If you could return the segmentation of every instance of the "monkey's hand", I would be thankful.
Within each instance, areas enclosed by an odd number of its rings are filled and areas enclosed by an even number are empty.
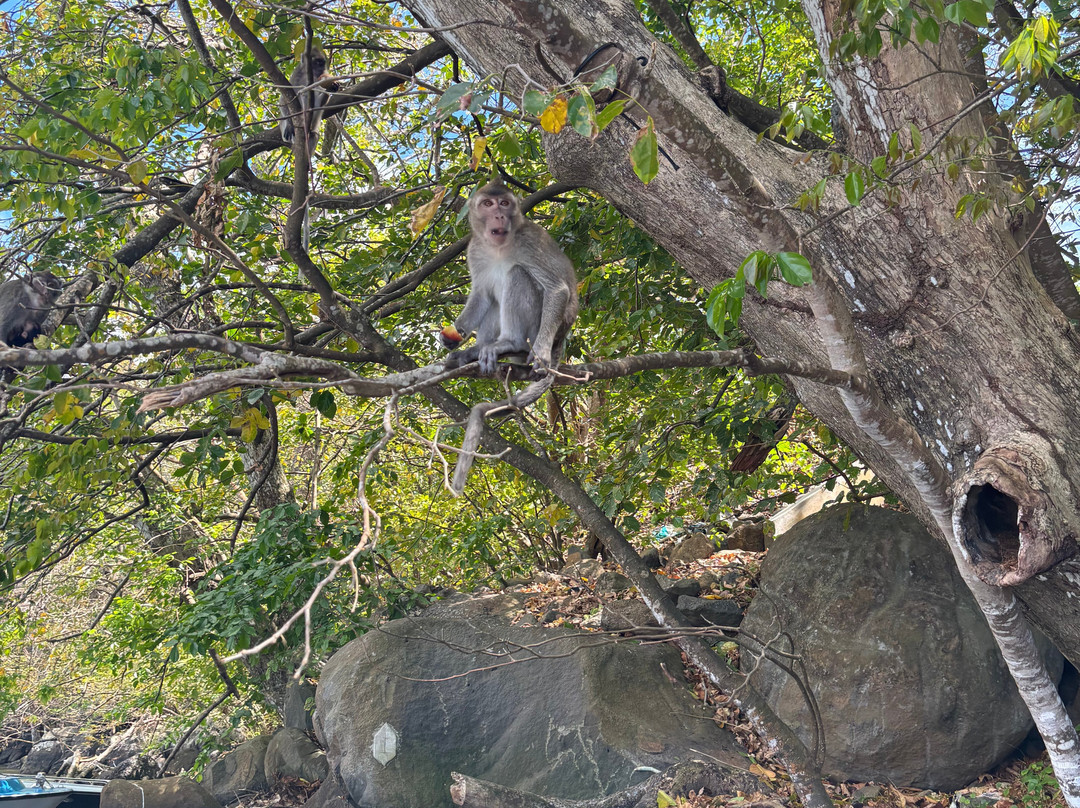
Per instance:
[[[495,374],[500,353],[494,346],[488,346],[486,345],[479,348],[477,359],[479,366],[480,374],[487,376],[492,376]]]
[[[440,338],[443,346],[451,350],[455,349],[460,345],[464,338],[453,325],[441,329]]]
[[[539,353],[534,350],[528,357],[527,362],[531,363],[535,371],[542,372],[552,368],[553,366],[553,359],[550,351]]]

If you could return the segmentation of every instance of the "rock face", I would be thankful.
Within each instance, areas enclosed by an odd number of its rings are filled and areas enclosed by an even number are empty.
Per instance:
[[[1022,741],[1032,725],[984,619],[957,571],[949,551],[910,515],[855,505],[831,508],[799,523],[775,542],[761,569],[761,591],[748,610],[741,630],[757,638],[775,637],[779,625],[796,644],[778,650],[800,654],[824,725],[825,773],[839,779],[889,781],[898,786],[954,790],[996,765]],[[750,679],[777,712],[809,744],[812,740],[812,716],[794,679],[767,661]],[[1052,675],[1061,676],[1062,657],[1047,645]],[[749,649],[743,651],[743,668],[752,661]]]
[[[297,777],[310,782],[320,781],[326,778],[329,769],[325,754],[301,729],[286,727],[275,733],[266,750],[264,762],[266,781],[272,784],[282,777]]]
[[[314,698],[315,692],[315,686],[305,681],[290,680],[285,690],[285,697],[283,709],[283,718],[285,727],[297,728],[303,731],[309,731],[313,730],[311,711],[308,707],[308,700]]]
[[[245,742],[206,768],[203,774],[202,784],[220,803],[229,803],[246,794],[266,791],[268,787],[265,771],[265,756],[271,740],[271,735],[262,735]]]
[[[20,770],[23,774],[34,774],[41,772],[48,774],[58,774],[60,764],[67,754],[67,750],[62,742],[54,737],[47,737],[32,746],[29,752],[21,761]]]
[[[316,698],[316,730],[327,749],[331,767],[360,808],[433,808],[450,805],[450,773],[454,771],[532,793],[569,799],[594,797],[622,790],[650,774],[633,770],[643,765],[661,769],[685,757],[707,755],[733,764],[742,761],[732,736],[709,720],[685,688],[674,687],[664,678],[661,663],[676,677],[682,670],[678,653],[670,648],[605,642],[600,636],[583,638],[563,629],[514,626],[501,617],[446,618],[425,616],[395,621],[348,644],[334,655],[321,675]]]
[[[172,777],[159,780],[144,780],[136,782],[121,780],[111,780],[101,792],[100,801],[101,808],[221,808],[220,803],[205,789],[197,783],[185,777]]]

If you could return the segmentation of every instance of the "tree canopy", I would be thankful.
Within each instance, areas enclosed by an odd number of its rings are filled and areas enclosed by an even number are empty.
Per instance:
[[[8,278],[49,270],[66,284],[33,346],[5,349],[0,435],[7,648],[63,633],[83,662],[123,671],[164,670],[179,693],[236,661],[258,687],[273,672],[311,664],[380,617],[405,609],[420,585],[496,583],[559,560],[569,542],[648,543],[663,524],[720,520],[749,507],[767,508],[816,483],[857,479],[861,459],[972,566],[971,584],[996,597],[1013,585],[1034,619],[1077,662],[1080,624],[1064,619],[1077,531],[1075,426],[1076,290],[1076,8],[1068,2],[1026,7],[1002,0],[719,3],[423,0],[286,4],[194,2],[151,4],[51,0],[5,12],[0,51],[0,266]],[[465,200],[493,175],[512,186],[576,265],[582,311],[542,402],[507,398],[536,378],[520,367],[504,379],[480,380],[471,368],[442,373],[438,337],[467,295]],[[278,127],[293,62],[316,47],[328,53],[334,82],[314,154],[282,140]],[[509,399],[491,420],[465,499],[453,499],[446,488],[469,405]],[[730,467],[741,444],[781,439],[780,449],[750,476]],[[85,601],[86,613],[59,619],[47,606],[60,595]],[[785,439],[769,411],[802,400]],[[0,673],[0,698],[14,699],[28,680]]]

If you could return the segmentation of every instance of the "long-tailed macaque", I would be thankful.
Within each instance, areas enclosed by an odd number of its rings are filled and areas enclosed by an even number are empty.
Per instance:
[[[297,95],[303,115],[307,117],[308,147],[309,158],[313,153],[319,137],[318,129],[328,96],[326,81],[328,77],[328,59],[320,48],[311,48],[309,61],[307,52],[303,53],[298,63],[290,75],[289,82]],[[294,140],[296,131],[300,130],[303,125],[300,119],[294,119],[289,106],[283,99],[281,103],[281,118],[279,125],[282,139],[291,144]]]
[[[464,350],[452,350],[445,361],[447,368],[454,368],[478,360],[481,374],[493,375],[499,357],[511,354],[528,354],[528,359],[538,371],[549,368],[561,357],[564,341],[578,313],[577,281],[573,265],[554,240],[543,227],[525,218],[516,195],[499,182],[492,182],[475,192],[468,205],[472,236],[467,253],[471,290],[464,308],[454,325],[457,334],[448,329],[443,332],[443,343],[452,349],[463,339],[475,333],[477,343]]]
[[[40,327],[62,288],[62,284],[50,271],[33,272],[28,278],[14,278],[0,284],[0,338],[8,347],[20,347],[30,344],[40,332]]]

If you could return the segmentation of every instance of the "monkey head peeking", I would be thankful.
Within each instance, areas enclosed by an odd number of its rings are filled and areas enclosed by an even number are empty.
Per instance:
[[[8,347],[22,347],[32,343],[40,332],[40,328],[62,288],[61,282],[50,271],[33,272],[28,278],[14,278],[0,284],[0,338]]]
[[[578,313],[577,281],[573,265],[545,228],[523,217],[517,197],[500,182],[489,183],[475,193],[467,205],[472,237],[466,254],[472,288],[464,308],[454,324],[454,332],[444,328],[441,341],[451,351],[444,363],[450,369],[478,360],[481,374],[493,375],[500,356],[525,353],[536,370],[549,369],[561,356],[566,336]],[[476,344],[462,350],[454,350],[469,335],[476,335]]]

